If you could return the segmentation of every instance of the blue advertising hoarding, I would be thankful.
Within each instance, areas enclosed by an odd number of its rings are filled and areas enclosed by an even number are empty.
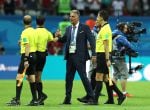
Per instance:
[[[6,56],[0,56],[0,79],[15,79],[18,67],[19,59],[19,50],[18,41],[20,37],[20,35],[23,29],[23,24],[22,20],[23,16],[0,16],[0,43],[4,44]],[[143,64],[144,68],[140,71],[138,71],[129,77],[131,78],[127,79],[131,81],[144,80],[150,80],[149,69],[150,71],[150,63],[149,65],[150,59],[150,21],[149,23],[150,17],[119,17],[119,21],[127,22],[136,21],[143,23],[142,27],[146,28],[147,32],[146,34],[141,34],[143,35],[139,36],[139,40],[136,44],[136,48],[139,53],[140,57],[133,59],[132,66],[136,66],[138,64]],[[65,79],[65,61],[63,60],[63,56],[48,56],[47,59],[46,65],[43,72],[43,79]],[[53,32],[55,32],[58,27],[58,23],[64,18],[61,16],[48,16],[46,19],[45,27],[49,30]],[[117,22],[118,18],[116,17],[111,17],[109,20],[110,26],[111,24],[112,29],[115,29]],[[81,22],[84,23],[88,18],[88,16],[81,16]],[[33,27],[37,27],[35,25],[35,17],[33,17]],[[78,74],[75,79],[79,79]]]
[[[0,56],[0,79],[15,79],[18,68],[19,61],[19,59],[20,61],[19,56],[13,55],[9,55],[5,56]]]
[[[66,65],[66,61],[65,61],[63,56],[48,56],[47,59],[47,61],[43,71],[43,76],[41,77],[45,80],[65,80]],[[0,79],[15,79],[17,72],[19,62],[20,58],[19,56],[15,55],[13,56],[0,56]],[[137,58],[132,58],[132,67],[134,67],[140,64],[144,65],[142,69],[139,71],[137,71],[131,75],[130,76],[128,80],[131,81],[143,81],[145,80],[150,81],[150,57],[139,57]],[[77,80],[79,79],[79,75],[78,77],[77,73],[75,79]],[[128,57],[126,58],[127,62],[128,62]]]

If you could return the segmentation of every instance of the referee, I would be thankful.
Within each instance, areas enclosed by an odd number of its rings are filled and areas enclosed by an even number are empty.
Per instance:
[[[30,87],[32,95],[32,99],[30,103],[27,105],[32,106],[36,106],[38,105],[36,91],[35,73],[36,59],[36,54],[37,46],[36,48],[37,42],[37,34],[35,32],[35,28],[34,30],[31,26],[32,19],[30,15],[25,15],[23,19],[24,24],[24,28],[25,28],[22,32],[20,40],[20,46],[21,50],[20,51],[21,55],[21,59],[20,64],[18,69],[18,73],[16,77],[16,96],[7,104],[11,106],[16,106],[22,104],[20,103],[20,99],[23,83],[21,80],[21,79],[23,76],[23,72],[25,68],[27,68],[26,72],[27,78],[29,82]]]
[[[115,84],[114,82],[111,82],[109,74],[109,69],[111,65],[110,59],[109,59],[111,51],[112,51],[112,33],[110,25],[108,24],[108,20],[109,16],[107,11],[103,10],[102,10],[98,12],[97,21],[98,26],[101,27],[101,28],[97,36],[96,43],[97,60],[96,75],[96,86],[94,91],[95,93],[95,100],[96,104],[98,104],[99,94],[101,92],[102,88],[103,82],[105,82],[108,96],[108,100],[104,103],[107,104],[114,104],[114,102],[112,90],[113,90],[117,93],[119,97],[118,98],[118,105],[121,105],[124,101],[126,97],[124,96]],[[110,81],[111,83],[108,82]]]
[[[36,69],[37,74],[36,72],[36,78],[37,90],[39,103],[40,105],[44,105],[44,101],[47,99],[47,95],[43,92],[43,86],[41,78],[43,69],[46,62],[47,50],[47,43],[50,41],[55,41],[55,39],[53,37],[52,33],[47,30],[44,26],[45,21],[45,17],[41,16],[37,16],[36,19],[37,29],[36,27],[36,32],[38,35],[37,50],[37,60],[38,58],[37,62]]]

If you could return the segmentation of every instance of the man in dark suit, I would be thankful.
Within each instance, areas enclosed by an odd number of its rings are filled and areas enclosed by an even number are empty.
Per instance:
[[[86,75],[86,60],[90,59],[90,57],[88,53],[87,42],[88,40],[90,44],[92,52],[92,60],[94,61],[96,60],[95,47],[95,40],[88,26],[85,25],[80,23],[79,20],[80,14],[78,10],[72,10],[70,13],[70,21],[72,25],[66,28],[66,31],[63,37],[59,37],[58,40],[60,42],[66,43],[65,54],[65,59],[67,60],[66,65],[66,86],[65,84],[66,90],[66,96],[64,100],[63,104],[71,104],[71,95],[73,84],[73,82],[76,70],[78,72],[83,84],[87,94],[86,97],[86,101],[89,102],[93,102],[94,96],[94,94],[92,88]],[[57,31],[55,35],[56,36],[61,36],[61,35],[60,31]]]

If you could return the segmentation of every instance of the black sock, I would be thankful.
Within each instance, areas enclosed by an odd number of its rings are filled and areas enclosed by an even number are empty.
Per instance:
[[[92,71],[91,80],[91,84],[93,91],[95,89],[96,83],[95,77],[96,75],[96,69],[93,69]]]
[[[43,86],[42,82],[38,82],[35,84],[37,84],[36,88],[37,86],[38,95],[38,99],[40,99],[42,94]]]
[[[30,81],[30,89],[32,94],[32,98],[33,100],[37,100],[36,87],[36,83],[34,82],[31,83]]]
[[[112,89],[116,92],[119,97],[121,97],[123,94],[119,89],[114,82],[115,81],[111,81],[113,82]]]
[[[99,95],[102,89],[103,81],[96,81],[96,84],[94,92],[95,92],[95,101],[98,102]]]
[[[109,82],[105,82],[106,87],[108,96],[108,101],[110,102],[114,102],[113,93],[112,88],[109,84]]]
[[[16,80],[16,99],[19,100],[20,100],[21,93],[23,84],[23,81],[20,86],[17,86],[19,82],[19,80]]]

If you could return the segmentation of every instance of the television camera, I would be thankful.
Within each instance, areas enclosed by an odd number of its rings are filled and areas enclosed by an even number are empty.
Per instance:
[[[146,32],[146,28],[144,28],[142,27],[142,23],[140,22],[135,21],[133,22],[121,22],[117,24],[117,28],[121,30],[123,30],[125,24],[126,26],[127,24],[127,33],[125,33],[128,41],[131,42],[136,42],[134,43],[138,42],[140,34],[145,34]],[[143,67],[142,63],[141,65],[137,65],[136,67],[132,68],[131,65],[131,57],[136,57],[138,56],[138,52],[127,50],[126,53],[129,57],[129,74],[132,74],[138,70],[142,69]]]
[[[128,32],[126,34],[128,41],[133,42],[138,42],[138,36],[141,34],[145,34],[146,32],[146,28],[144,28],[142,27],[142,23],[137,21],[133,21],[135,22],[121,22],[117,24],[117,28],[124,28],[121,26],[124,26],[126,24],[128,28]]]

